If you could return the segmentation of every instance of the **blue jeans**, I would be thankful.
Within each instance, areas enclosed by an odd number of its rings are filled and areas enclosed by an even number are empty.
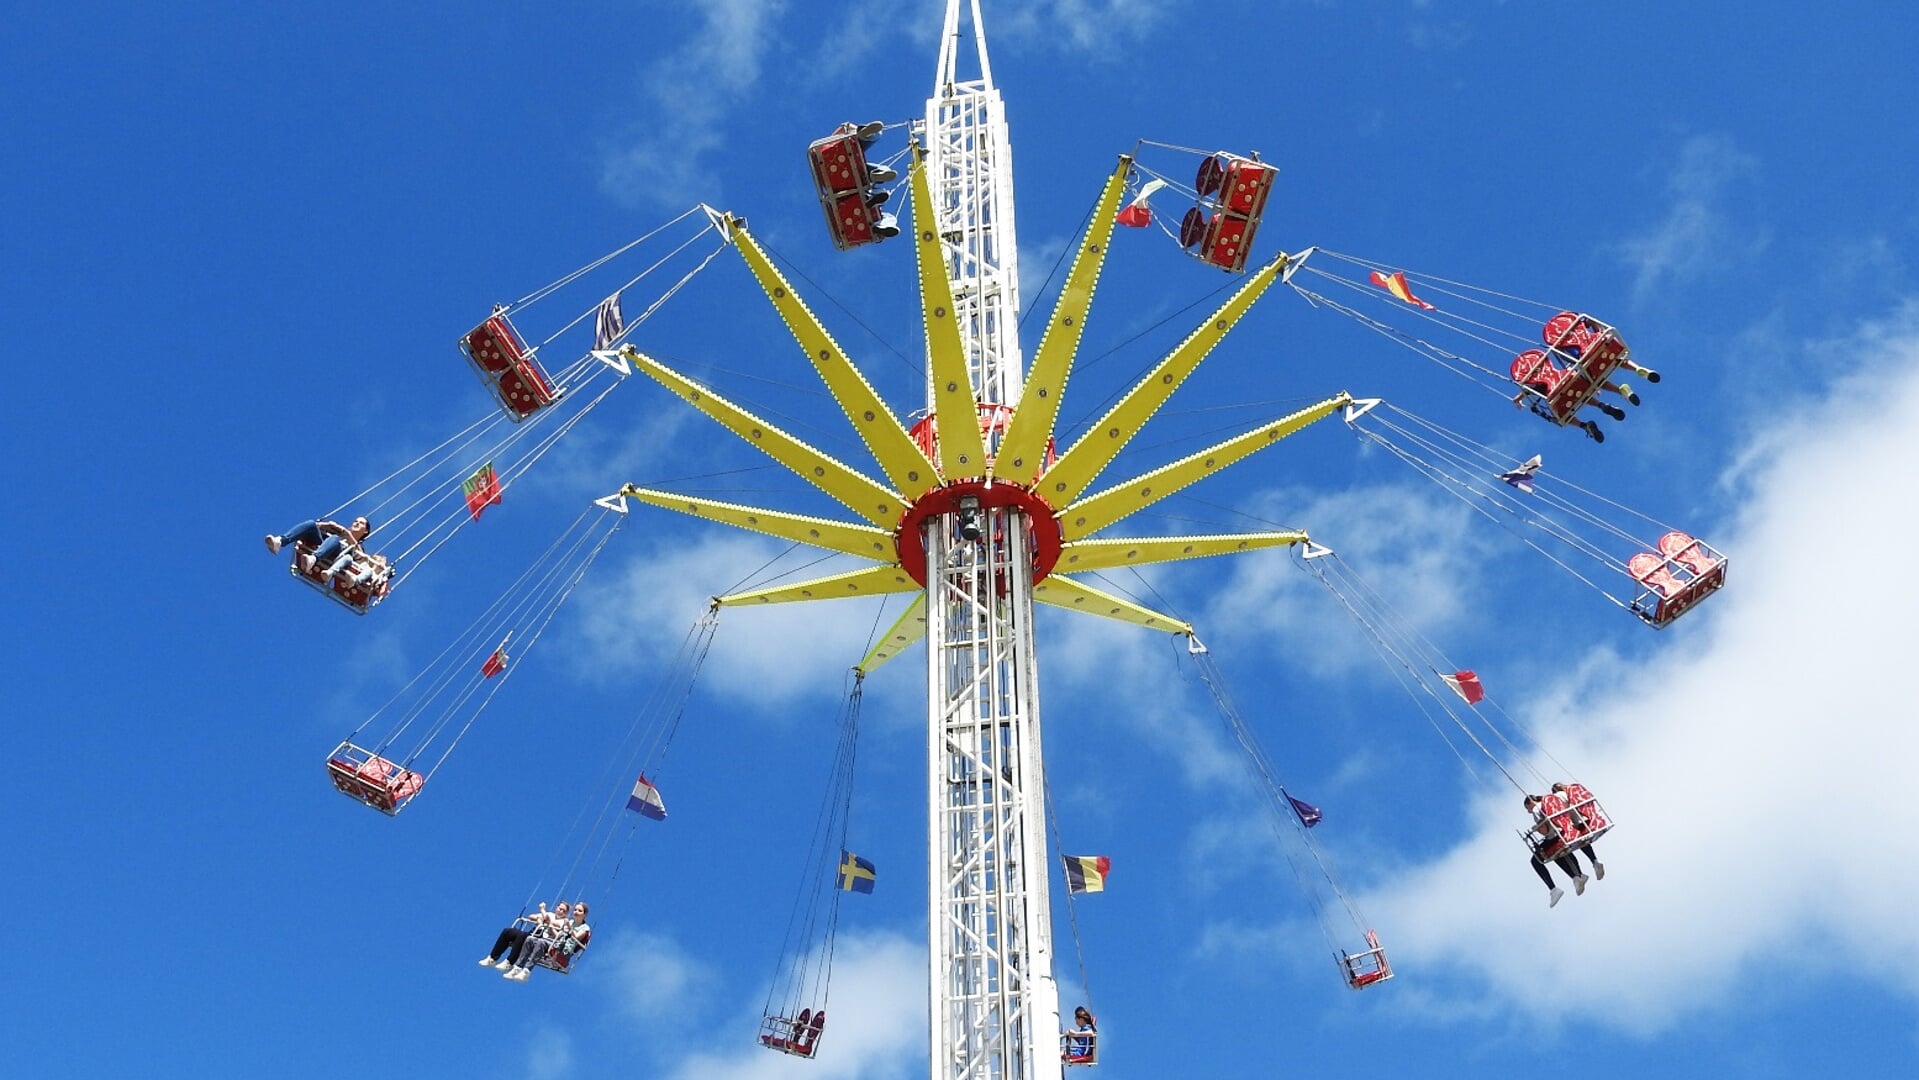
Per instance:
[[[290,544],[304,544],[312,547],[316,566],[323,570],[344,551],[345,540],[337,534],[322,534],[318,521],[310,519],[297,525],[282,536],[283,542]]]

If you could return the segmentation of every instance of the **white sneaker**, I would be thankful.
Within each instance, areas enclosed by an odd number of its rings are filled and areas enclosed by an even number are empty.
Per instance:
[[[479,965],[485,967],[494,967],[495,961],[491,955],[482,958],[479,962]]]
[[[265,543],[270,553],[278,554],[284,542],[282,538],[275,535],[269,534],[265,536]]]
[[[1575,895],[1583,895],[1589,880],[1587,876],[1583,875],[1577,875],[1574,879]]]
[[[1549,892],[1549,908],[1556,906],[1564,896],[1564,890],[1554,885]]]
[[[1603,881],[1605,874],[1605,869],[1603,863],[1594,862],[1594,877]]]

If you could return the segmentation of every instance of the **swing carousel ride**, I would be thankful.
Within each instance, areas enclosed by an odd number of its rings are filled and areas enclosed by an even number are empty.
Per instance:
[[[1614,823],[1582,784],[1549,784],[1525,729],[1328,546],[1295,529],[1196,535],[1124,535],[1127,519],[1312,425],[1333,417],[1652,628],[1667,626],[1725,584],[1727,558],[1704,542],[1502,451],[1382,400],[1336,391],[1131,478],[1102,480],[1111,464],[1267,292],[1290,290],[1311,309],[1336,313],[1560,427],[1606,438],[1592,412],[1619,422],[1641,399],[1624,377],[1658,383],[1613,326],[1595,315],[1318,248],[1260,254],[1262,226],[1280,170],[1255,154],[1142,142],[1118,159],[1097,195],[1028,365],[1023,359],[1010,145],[977,0],[948,0],[933,93],[922,119],[840,124],[804,149],[831,243],[841,251],[894,241],[913,248],[925,345],[925,412],[904,418],[881,397],[740,216],[702,205],[484,318],[457,341],[495,408],[328,514],[266,539],[296,580],[362,616],[381,604],[638,372],[845,508],[819,517],[629,483],[587,507],[433,661],[326,756],[327,776],[343,795],[390,816],[414,803],[531,651],[639,503],[872,564],[849,571],[717,595],[690,629],[580,811],[559,895],[604,897],[635,828],[668,816],[659,781],[724,609],[899,594],[911,602],[851,670],[832,767],[757,1042],[771,1051],[811,1059],[822,1047],[841,898],[873,887],[873,865],[846,847],[864,679],[925,641],[930,1061],[935,1078],[1033,1078],[1100,1062],[1099,1034],[1086,1008],[1064,1025],[1055,973],[1052,890],[1098,891],[1108,862],[1060,852],[1044,785],[1034,608],[1043,603],[1182,639],[1351,988],[1377,987],[1395,975],[1380,937],[1338,883],[1316,831],[1320,810],[1288,791],[1192,623],[1090,583],[1105,571],[1286,547],[1353,620],[1410,699],[1462,761],[1478,753],[1517,791],[1547,790],[1521,835],[1557,903],[1548,861],[1585,887],[1577,862]],[[729,249],[738,255],[879,468],[873,475],[846,464],[640,347],[649,319]],[[1060,411],[1116,228],[1157,229],[1196,262],[1229,276],[1230,293],[1075,439],[1064,439]],[[585,906],[532,908],[537,889],[483,963],[523,980],[532,967],[569,974],[589,952]],[[1169,224],[1153,200],[1183,208]]]

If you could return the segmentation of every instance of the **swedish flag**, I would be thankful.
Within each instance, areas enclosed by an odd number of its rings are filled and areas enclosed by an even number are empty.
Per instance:
[[[874,890],[876,879],[876,871],[872,862],[842,849],[838,872],[838,885],[841,890],[871,894]]]

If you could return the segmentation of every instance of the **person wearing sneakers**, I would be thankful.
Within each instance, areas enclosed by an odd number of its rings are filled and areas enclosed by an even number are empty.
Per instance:
[[[1563,898],[1564,890],[1555,884],[1539,853],[1558,838],[1557,831],[1539,808],[1542,800],[1540,796],[1528,794],[1524,797],[1523,806],[1533,817],[1535,823],[1530,831],[1543,839],[1535,842],[1535,849],[1531,859],[1532,868],[1549,890],[1549,908],[1555,906]],[[1578,864],[1571,854],[1563,850],[1551,859],[1574,884],[1576,894],[1582,894],[1589,879],[1579,871]]]
[[[1574,852],[1584,852],[1592,866],[1594,879],[1603,880],[1605,873],[1604,864],[1598,860],[1594,845],[1590,840],[1575,847]],[[1582,833],[1588,831],[1590,826],[1586,818],[1580,814],[1576,806],[1570,810],[1576,828]],[[1573,796],[1565,782],[1557,782],[1552,785],[1552,790],[1568,799],[1569,807],[1573,802]]]
[[[369,519],[361,515],[345,527],[329,520],[315,519],[302,522],[281,535],[269,534],[264,539],[269,552],[277,554],[288,543],[309,548],[309,561],[301,566],[302,573],[317,567],[324,578],[330,581],[334,575],[351,563],[354,555],[361,552],[363,543],[372,531]]]
[[[490,953],[479,962],[482,967],[497,967],[508,979],[514,979],[529,943],[534,934],[554,925],[570,922],[570,908],[566,902],[559,902],[554,911],[548,912],[546,905],[542,902],[535,913],[526,916],[501,931]],[[517,925],[522,920],[532,925],[532,930],[524,929]],[[519,975],[517,980],[524,981],[525,975]]]
[[[564,968],[578,952],[583,950],[590,939],[591,932],[586,920],[589,905],[582,901],[575,903],[570,920],[562,918],[549,923],[547,929],[537,932],[525,942],[525,950],[517,966],[508,972],[505,976],[522,982],[529,976],[531,967],[550,951],[557,951],[561,958],[559,965]]]
[[[1561,422],[1550,401],[1558,385],[1567,375],[1567,371],[1556,363],[1542,350],[1533,349],[1520,353],[1510,365],[1511,378],[1522,388],[1512,399],[1516,407],[1526,406],[1537,415],[1557,425]],[[1575,419],[1571,422],[1596,442],[1604,442],[1604,434],[1595,421]],[[1589,404],[1614,420],[1623,421],[1626,416],[1624,410],[1596,399]],[[1636,405],[1640,402],[1628,387],[1608,382],[1604,388],[1620,394]]]
[[[1592,318],[1570,312],[1564,312],[1545,324],[1541,331],[1545,343],[1575,360],[1583,358],[1587,344],[1598,339],[1606,330]],[[1620,367],[1642,377],[1649,383],[1658,384],[1662,376],[1655,370],[1644,367],[1627,355],[1620,358]],[[1633,404],[1639,404],[1635,397],[1629,397]]]

